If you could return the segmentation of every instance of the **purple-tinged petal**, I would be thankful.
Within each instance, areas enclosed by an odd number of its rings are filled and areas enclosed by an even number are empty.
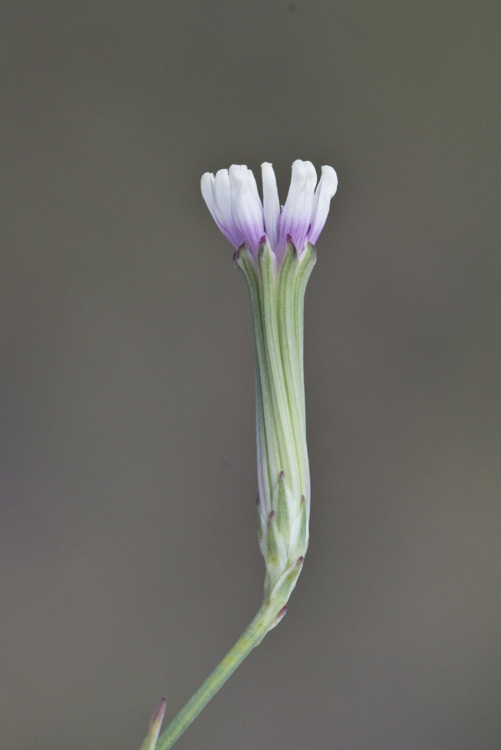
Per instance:
[[[220,170],[215,176],[211,173],[206,173],[202,176],[201,183],[201,191],[204,199],[215,222],[220,230],[229,242],[237,248],[243,243],[243,238],[233,220],[231,214],[231,205],[229,191],[229,182],[227,170]]]
[[[292,177],[285,205],[281,210],[275,176],[271,163],[265,162],[262,166],[263,200],[261,200],[254,175],[245,165],[232,165],[229,170],[221,169],[214,175],[206,172],[201,179],[201,188],[204,199],[219,229],[237,250],[244,244],[250,249],[255,260],[261,246],[266,240],[280,267],[287,243],[292,242],[300,256],[304,250],[306,241],[315,244],[323,228],[329,211],[330,201],[337,189],[337,176],[332,167],[322,166],[322,174],[315,191],[317,176],[312,162],[297,160],[292,164]]]
[[[280,215],[280,206],[277,186],[275,174],[271,163],[266,162],[261,165],[262,171],[263,196],[264,218],[266,235],[271,246],[275,253],[278,243],[278,230]]]
[[[264,233],[264,225],[263,208],[257,192],[257,188],[249,176],[249,171],[245,165],[231,165],[229,172],[232,217],[240,232],[251,249],[256,253]]]
[[[216,174],[213,189],[215,208],[218,219],[218,224],[225,235],[236,249],[243,243],[244,239],[242,234],[233,218],[231,202],[231,192],[229,176],[227,169],[221,169]]]
[[[337,174],[333,168],[329,166],[322,166],[322,172],[320,180],[316,189],[313,204],[310,228],[308,231],[307,238],[310,243],[315,245],[324,226],[329,212],[331,198],[335,195],[338,184]]]
[[[287,236],[290,235],[293,242],[299,254],[303,251],[307,234],[311,219],[314,193],[317,177],[315,169],[312,162],[297,160],[293,164],[291,182],[286,202],[282,211],[280,219],[280,237],[284,247]]]

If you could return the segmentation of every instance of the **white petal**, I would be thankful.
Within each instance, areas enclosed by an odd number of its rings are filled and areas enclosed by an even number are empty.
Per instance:
[[[335,170],[329,166],[322,166],[322,174],[315,193],[312,210],[310,227],[308,233],[308,241],[315,245],[324,226],[329,212],[331,199],[336,192],[338,184],[338,179]]]
[[[211,173],[205,173],[201,179],[201,192],[209,210],[214,220],[222,233],[234,247],[238,248],[243,243],[243,238],[232,219],[228,172],[227,170],[220,170],[215,176]]]
[[[219,221],[226,225],[231,219],[231,195],[228,171],[227,169],[221,169],[216,174],[214,185],[214,200],[216,213]]]
[[[253,251],[257,251],[261,239],[264,234],[264,223],[263,210],[253,175],[250,179],[248,168],[243,165],[232,165],[229,171],[232,217],[239,230]]]
[[[278,227],[280,215],[280,206],[277,186],[275,174],[271,163],[266,162],[261,165],[262,171],[263,197],[265,232],[273,250],[276,248],[278,241]]]
[[[312,163],[307,161],[296,160],[292,166],[291,182],[286,202],[281,215],[280,228],[281,240],[285,242],[287,235],[290,235],[299,253],[303,250],[311,219],[315,186],[317,179],[316,171]]]
[[[214,205],[216,216],[216,222],[223,233],[235,247],[239,247],[243,242],[243,238],[232,216],[231,201],[231,192],[229,176],[227,169],[221,169],[216,174],[213,187]]]
[[[252,170],[248,169],[247,171],[247,175],[249,180],[249,182],[259,202],[261,203],[261,199],[259,193],[257,183],[253,173]]]
[[[214,177],[213,173],[205,172],[201,179],[201,189],[202,195],[211,214],[215,221],[217,221],[216,216],[215,210],[213,193]]]

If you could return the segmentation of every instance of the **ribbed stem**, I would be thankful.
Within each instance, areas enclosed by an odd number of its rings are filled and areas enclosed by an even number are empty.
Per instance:
[[[256,391],[259,494],[263,527],[272,508],[272,499],[281,471],[284,472],[289,487],[298,504],[303,495],[309,508],[310,484],[306,437],[303,362],[303,309],[306,284],[316,259],[315,249],[309,244],[298,258],[293,245],[288,245],[282,262],[278,267],[274,254],[266,243],[254,261],[245,249],[237,253],[237,262],[243,273],[250,292],[256,351]]]

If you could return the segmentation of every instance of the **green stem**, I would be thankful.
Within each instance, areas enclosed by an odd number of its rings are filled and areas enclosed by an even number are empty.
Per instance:
[[[165,730],[160,737],[156,746],[156,750],[169,750],[216,693],[228,679],[254,647],[259,644],[278,617],[277,603],[267,600],[263,604],[257,614],[237,642]]]

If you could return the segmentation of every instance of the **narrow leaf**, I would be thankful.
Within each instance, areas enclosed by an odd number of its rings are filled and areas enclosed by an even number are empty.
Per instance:
[[[148,731],[140,750],[155,750],[156,745],[166,708],[166,699],[162,698],[161,702],[153,715],[149,725]]]

